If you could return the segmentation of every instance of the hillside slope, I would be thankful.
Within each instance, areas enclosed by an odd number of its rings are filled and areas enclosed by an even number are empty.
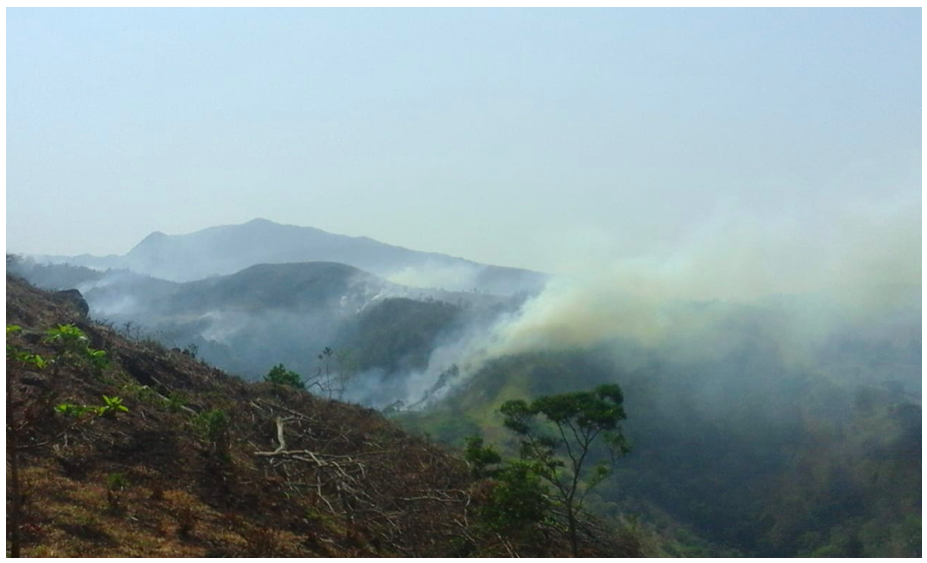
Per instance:
[[[463,461],[424,440],[409,436],[374,411],[318,398],[308,393],[266,383],[248,384],[179,352],[127,340],[86,318],[79,296],[38,291],[20,279],[7,276],[7,322],[22,328],[8,337],[8,345],[53,360],[43,369],[8,358],[8,460],[18,471],[23,507],[20,527],[23,556],[419,556],[512,555],[561,556],[570,550],[561,537],[547,529],[537,529],[530,542],[482,530],[474,518],[488,484],[473,482]],[[87,335],[91,349],[104,350],[110,362],[102,368],[45,341],[46,330],[71,322]],[[611,540],[605,532],[585,538],[583,554],[619,556],[641,554],[635,542]],[[128,410],[111,416],[73,412],[83,406],[102,406],[105,397],[119,397]],[[15,488],[7,481],[7,514],[15,510]]]
[[[409,430],[423,432],[449,444],[462,444],[467,435],[482,434],[489,443],[514,448],[498,409],[506,400],[571,392],[606,383],[619,383],[627,398],[625,430],[634,447],[615,466],[615,475],[590,495],[590,509],[601,514],[641,514],[647,522],[659,523],[661,535],[679,540],[673,554],[691,556],[731,556],[725,551],[760,557],[921,557],[922,411],[919,400],[903,387],[913,360],[906,355],[907,341],[894,349],[879,341],[885,373],[893,373],[892,379],[863,381],[854,371],[874,371],[860,362],[868,353],[835,358],[812,371],[788,365],[774,344],[760,337],[748,337],[728,354],[711,360],[686,360],[629,344],[613,344],[596,349],[530,353],[493,360],[442,403],[427,411],[405,413],[397,419]]]
[[[357,323],[363,314],[391,298],[402,298],[406,305],[429,308],[438,303],[452,303],[458,308],[472,311],[471,315],[494,312],[501,306],[512,308],[518,300],[482,294],[412,288],[388,282],[374,275],[344,264],[325,262],[259,264],[229,275],[182,283],[165,281],[126,270],[98,271],[79,266],[35,264],[32,260],[15,258],[7,262],[9,270],[41,288],[62,290],[76,288],[83,294],[94,317],[106,321],[126,335],[156,339],[171,347],[195,347],[202,358],[219,367],[250,379],[262,378],[272,366],[280,362],[306,376],[317,369],[316,354],[325,347],[333,347],[340,352],[344,351]],[[395,365],[369,366],[390,376]],[[368,338],[362,345],[378,347],[383,343],[370,343]]]

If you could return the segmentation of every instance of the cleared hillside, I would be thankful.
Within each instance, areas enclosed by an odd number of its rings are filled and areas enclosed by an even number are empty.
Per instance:
[[[53,294],[33,288],[20,279],[7,276],[7,322],[22,328],[8,336],[8,345],[50,361],[43,369],[8,357],[8,464],[15,461],[22,493],[21,543],[24,556],[418,556],[515,555],[560,556],[570,550],[560,535],[542,525],[528,539],[487,531],[477,523],[476,514],[490,484],[472,480],[465,462],[430,442],[408,435],[374,411],[324,399],[288,387],[244,382],[178,351],[124,339],[113,330],[90,321],[80,310],[82,301],[73,294]],[[69,322],[87,334],[90,350],[103,350],[110,362],[95,366],[47,341],[47,330]],[[613,556],[641,554],[636,542],[613,539],[604,531],[585,537],[583,554]],[[105,397],[118,397],[129,412],[74,414],[85,407],[105,406]],[[7,514],[16,508],[14,488],[7,482]]]

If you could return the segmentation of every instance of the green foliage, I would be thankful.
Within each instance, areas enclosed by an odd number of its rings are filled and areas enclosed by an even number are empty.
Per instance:
[[[170,393],[167,398],[168,400],[168,411],[176,413],[181,412],[186,405],[188,400],[187,396],[183,393],[175,390]]]
[[[31,353],[20,350],[14,347],[8,346],[8,355],[11,355],[13,359],[24,365],[27,364],[31,365],[39,369],[44,369],[48,363],[41,355]]]
[[[48,329],[46,332],[45,342],[51,344],[56,344],[71,350],[79,350],[87,346],[88,339],[82,330],[74,325],[70,324],[59,324],[56,328]]]
[[[497,406],[506,400],[569,393],[616,381],[615,349],[620,350],[621,389],[636,407],[633,415],[637,455],[611,467],[613,475],[597,485],[587,497],[584,510],[611,519],[630,511],[638,512],[659,531],[661,548],[671,556],[716,556],[805,557],[826,546],[846,557],[854,543],[842,538],[848,529],[857,529],[864,556],[917,557],[921,555],[921,406],[909,404],[921,395],[919,383],[870,383],[863,389],[846,381],[850,374],[884,370],[886,379],[902,379],[907,361],[920,371],[920,334],[913,338],[913,360],[902,354],[901,344],[873,353],[848,344],[849,361],[830,359],[830,374],[794,369],[777,356],[765,357],[762,346],[748,347],[727,358],[713,362],[668,360],[629,343],[611,344],[604,350],[527,353],[489,361],[455,397],[451,409],[434,409],[424,414],[405,412],[395,420],[415,431],[429,430],[444,441],[464,446],[462,437],[492,428]],[[448,436],[438,433],[437,427],[471,420],[481,426]],[[609,458],[599,442],[587,465]],[[494,428],[485,438],[503,449]],[[546,429],[556,433],[556,427],[546,422]],[[545,425],[543,415],[534,422]]]
[[[524,460],[513,460],[494,474],[495,485],[490,494],[489,502],[480,508],[479,513],[482,521],[491,529],[510,533],[528,530],[532,525],[545,519],[552,505],[545,495],[546,489],[532,463]]]
[[[493,474],[497,472],[487,467],[501,463],[502,459],[499,453],[491,446],[484,447],[482,437],[474,435],[466,438],[465,458],[471,467],[471,472],[475,478],[482,478]]]
[[[23,350],[17,346],[8,343],[6,347],[7,353],[7,359],[16,361],[24,365],[31,365],[40,370],[45,368],[48,362],[40,355],[28,352]],[[13,334],[21,332],[22,328],[18,325],[7,325],[6,333],[8,337]]]
[[[108,475],[106,480],[107,484],[107,488],[111,490],[121,490],[125,489],[129,487],[129,481],[123,473],[113,473]]]
[[[103,370],[108,364],[108,359],[104,350],[96,350],[89,346],[89,340],[84,332],[73,324],[60,324],[55,328],[47,329],[44,341],[59,348],[60,351],[56,359],[70,359],[85,362],[96,369]]]
[[[110,418],[115,418],[118,413],[125,412],[129,412],[128,408],[122,404],[122,399],[119,397],[111,397],[103,395],[104,404],[99,406],[77,405],[70,403],[65,403],[59,404],[54,407],[55,412],[65,416],[78,417],[87,413],[96,413],[99,417]]]
[[[105,351],[101,350],[95,350],[88,347],[86,351],[86,357],[94,367],[101,369],[105,368],[108,364],[108,359]]]
[[[195,428],[200,437],[210,444],[216,449],[223,449],[227,440],[230,423],[228,415],[222,409],[214,409],[200,413],[192,421]]]
[[[519,399],[508,401],[501,406],[505,426],[522,437],[520,452],[525,467],[552,485],[557,498],[566,510],[568,533],[574,556],[578,555],[576,519],[583,506],[588,493],[607,478],[610,472],[609,465],[603,460],[588,469],[589,457],[600,435],[613,461],[615,456],[629,452],[629,446],[622,433],[620,423],[626,416],[623,406],[623,393],[617,384],[598,385],[592,392],[576,392],[538,398],[531,403]]]
[[[111,418],[115,418],[117,413],[130,411],[129,409],[122,404],[122,399],[119,397],[110,397],[103,394],[104,405],[97,407],[97,412],[100,417]]]
[[[62,403],[54,407],[54,411],[65,416],[78,417],[89,412],[97,412],[97,407],[83,406],[77,405],[70,403]]]
[[[274,366],[265,377],[265,380],[276,385],[284,385],[299,389],[305,389],[305,384],[298,373],[287,369],[283,364],[279,364]]]

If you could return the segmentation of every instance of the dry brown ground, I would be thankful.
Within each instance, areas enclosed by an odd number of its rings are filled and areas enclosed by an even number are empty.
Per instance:
[[[91,347],[107,351],[109,366],[101,370],[75,360],[58,362],[41,370],[7,360],[13,403],[7,425],[15,433],[23,501],[21,532],[22,555],[39,557],[116,556],[510,556],[519,555],[554,556],[569,553],[565,541],[548,527],[538,527],[527,536],[505,537],[487,531],[475,523],[475,513],[488,485],[471,480],[465,462],[429,442],[407,435],[375,411],[319,398],[308,393],[265,383],[245,383],[178,351],[124,338],[113,329],[90,322],[66,296],[39,291],[19,279],[7,276],[7,323],[23,327],[7,343],[52,359],[58,350],[43,342],[44,331],[61,323],[73,323],[89,335]],[[130,411],[109,419],[87,413],[75,418],[54,412],[56,404],[101,405],[103,395],[120,397]],[[587,555],[635,555],[634,545],[597,538],[583,546]],[[203,414],[218,410],[226,414],[229,426],[207,436],[202,423]],[[8,480],[7,499],[8,525],[12,498]]]

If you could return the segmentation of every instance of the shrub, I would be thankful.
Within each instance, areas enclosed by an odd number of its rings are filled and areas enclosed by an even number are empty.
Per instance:
[[[187,396],[179,391],[173,391],[168,396],[168,411],[176,413],[182,411],[184,406],[187,404]]]
[[[27,352],[15,345],[7,344],[7,360],[12,359],[22,364],[30,364],[39,369],[44,369],[48,362],[40,355]],[[7,325],[6,332],[7,336],[21,332],[22,328],[18,325]]]
[[[97,407],[97,412],[100,417],[111,418],[115,418],[118,412],[128,412],[129,409],[122,404],[122,399],[119,397],[109,397],[103,394],[104,405]]]
[[[182,353],[189,356],[194,359],[196,359],[198,354],[199,348],[195,343],[189,343],[186,347],[182,349]]]
[[[107,500],[110,510],[116,512],[121,510],[121,500],[123,491],[129,487],[129,482],[123,473],[113,473],[108,475],[106,479],[107,489]]]
[[[59,345],[67,350],[74,351],[79,351],[87,347],[88,339],[82,330],[72,324],[60,324],[55,328],[47,330],[45,340],[46,343]]]
[[[510,462],[496,473],[495,478],[498,482],[490,494],[489,502],[480,509],[480,515],[484,523],[494,530],[512,532],[528,529],[534,524],[545,519],[551,504],[545,495],[546,488],[530,463],[523,460],[515,460]]]
[[[484,447],[482,437],[474,435],[466,438],[465,460],[471,465],[471,472],[475,478],[482,478],[493,474],[497,471],[487,469],[487,466],[501,463],[502,459],[498,452],[491,446]]]
[[[208,443],[212,448],[214,452],[225,454],[228,448],[228,432],[230,424],[228,415],[222,409],[213,409],[199,414],[192,421],[195,428],[200,437]]]
[[[121,397],[110,397],[103,395],[104,404],[100,406],[77,405],[70,403],[63,403],[55,406],[54,410],[60,414],[67,416],[78,417],[86,413],[91,412],[96,413],[98,416],[108,418],[115,418],[117,413],[122,412],[127,412],[130,410],[123,405]]]
[[[279,364],[274,366],[265,377],[265,381],[267,381],[277,385],[285,385],[299,389],[304,389],[305,385],[299,374],[293,371],[286,369],[283,364]]]
[[[56,360],[68,358],[86,362],[94,368],[102,370],[109,364],[105,351],[92,349],[89,345],[89,340],[81,329],[72,324],[59,324],[57,327],[46,331],[45,342],[56,346],[60,350]]]
[[[88,412],[97,412],[95,407],[84,406],[67,403],[63,403],[54,407],[55,411],[65,416],[77,417]]]

